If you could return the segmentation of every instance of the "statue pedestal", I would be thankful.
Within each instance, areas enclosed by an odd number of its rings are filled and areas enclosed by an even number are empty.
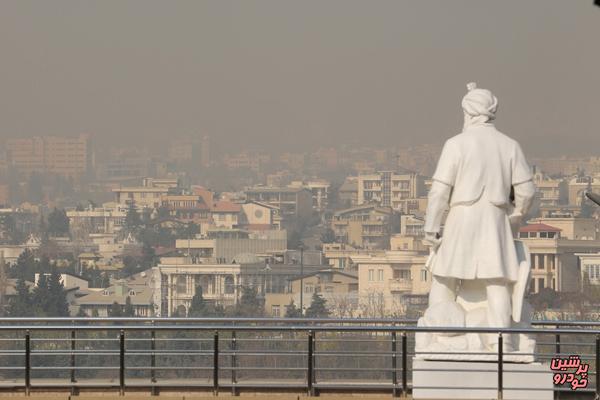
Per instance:
[[[435,361],[413,358],[413,399],[488,399],[497,398],[498,392],[498,381],[497,362],[487,362]],[[553,375],[548,364],[535,363],[523,364],[505,363],[503,365],[503,399],[553,400]]]

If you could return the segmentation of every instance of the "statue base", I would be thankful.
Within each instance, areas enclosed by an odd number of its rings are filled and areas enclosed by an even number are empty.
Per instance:
[[[413,390],[412,395],[414,399],[485,399],[498,398],[498,364],[494,362],[485,362],[437,361],[425,360],[414,357],[413,362]],[[553,400],[553,375],[548,364],[537,363],[519,364],[503,363],[503,399]]]

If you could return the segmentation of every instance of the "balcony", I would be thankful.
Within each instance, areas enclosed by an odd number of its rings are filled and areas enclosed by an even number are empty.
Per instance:
[[[390,279],[388,283],[389,289],[392,292],[396,292],[411,291],[412,289],[412,281],[408,279]]]

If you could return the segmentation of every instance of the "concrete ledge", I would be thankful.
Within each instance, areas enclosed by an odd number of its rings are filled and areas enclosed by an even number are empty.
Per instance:
[[[498,398],[498,372],[496,363],[482,362],[432,361],[413,359],[413,399],[487,399]],[[552,374],[549,365],[540,363],[522,364],[504,363],[503,368],[503,398],[507,400],[517,399],[540,400],[550,400],[554,399]]]

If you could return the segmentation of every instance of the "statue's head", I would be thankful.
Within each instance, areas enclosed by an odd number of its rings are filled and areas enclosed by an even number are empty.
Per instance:
[[[489,90],[477,88],[476,83],[472,82],[467,85],[468,93],[463,97],[462,106],[464,113],[464,127],[489,121],[495,119],[495,115],[498,107],[498,100]]]

